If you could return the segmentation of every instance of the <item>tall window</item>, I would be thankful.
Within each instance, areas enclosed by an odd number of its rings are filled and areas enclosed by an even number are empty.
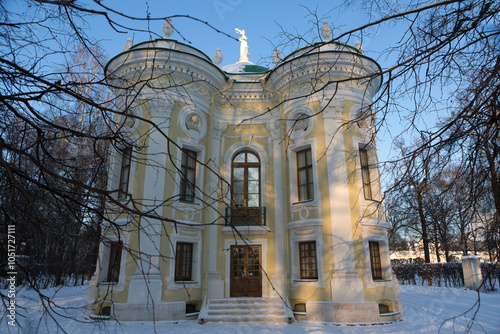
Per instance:
[[[371,264],[372,278],[375,280],[381,280],[382,278],[381,260],[380,257],[379,243],[370,241],[369,244],[370,258]]]
[[[300,279],[318,279],[318,272],[316,250],[316,241],[308,241],[306,242],[299,242],[300,271]]]
[[[187,150],[182,151],[181,171],[180,194],[180,200],[188,202],[194,202],[195,194],[195,185],[196,169],[196,165],[197,153],[193,151]]]
[[[299,201],[309,200],[313,199],[313,179],[312,164],[311,149],[307,147],[307,149],[297,152],[297,168],[298,176],[297,174],[298,186],[298,193]]]
[[[365,199],[372,199],[372,194],[370,184],[370,176],[368,160],[368,154],[366,150],[362,149],[359,150],[361,166],[361,170],[363,186],[364,195]]]
[[[192,271],[193,249],[193,243],[177,242],[176,246],[175,263],[175,281],[192,281]]]
[[[118,282],[119,278],[120,267],[123,244],[122,242],[111,242],[110,244],[109,261],[107,274],[106,281],[109,282]]]
[[[234,157],[232,165],[232,197],[233,205],[248,207],[260,207],[260,163],[258,158],[254,153],[247,151],[243,151]]]
[[[122,159],[121,165],[120,178],[118,192],[118,199],[124,199],[127,195],[128,191],[129,177],[130,173],[131,161],[132,148],[128,147],[121,151]]]

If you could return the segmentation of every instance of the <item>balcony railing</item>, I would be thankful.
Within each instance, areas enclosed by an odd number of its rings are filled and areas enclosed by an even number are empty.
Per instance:
[[[225,226],[266,226],[266,207],[253,207],[237,206],[232,207],[226,207],[225,222]]]

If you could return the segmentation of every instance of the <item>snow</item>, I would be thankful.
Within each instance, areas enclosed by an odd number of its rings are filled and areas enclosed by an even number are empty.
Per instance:
[[[68,333],[75,334],[86,333],[156,333],[163,334],[170,333],[208,334],[231,333],[261,333],[268,334],[284,333],[288,334],[354,333],[438,333],[441,327],[440,333],[464,333],[469,325],[472,333],[500,333],[500,293],[480,293],[480,304],[475,304],[478,300],[477,292],[461,288],[430,287],[424,286],[400,286],[405,315],[402,320],[384,325],[359,324],[355,325],[341,325],[332,323],[303,321],[292,324],[280,323],[207,323],[201,326],[195,321],[130,322],[92,321],[82,312],[86,301],[88,286],[42,289],[43,294],[53,298],[55,304],[51,304],[50,316],[42,316],[40,299],[36,291],[21,289],[16,293],[17,312],[16,317],[25,329],[8,325],[6,316],[2,317],[0,325],[0,333],[64,333],[56,327],[55,320]],[[471,321],[476,311],[476,322]],[[6,290],[1,291],[5,296]]]

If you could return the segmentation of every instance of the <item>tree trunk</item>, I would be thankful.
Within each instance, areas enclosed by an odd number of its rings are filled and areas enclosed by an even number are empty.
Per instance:
[[[429,242],[427,231],[427,225],[425,219],[425,217],[423,211],[423,201],[421,187],[425,181],[424,179],[417,188],[418,211],[419,213],[420,221],[422,229],[422,233],[424,252],[425,261],[426,263],[430,263]]]

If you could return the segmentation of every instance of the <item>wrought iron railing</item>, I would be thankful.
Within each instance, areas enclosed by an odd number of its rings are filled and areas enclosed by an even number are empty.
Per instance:
[[[236,206],[231,207],[226,207],[225,222],[225,226],[266,226],[266,207],[254,207]]]

